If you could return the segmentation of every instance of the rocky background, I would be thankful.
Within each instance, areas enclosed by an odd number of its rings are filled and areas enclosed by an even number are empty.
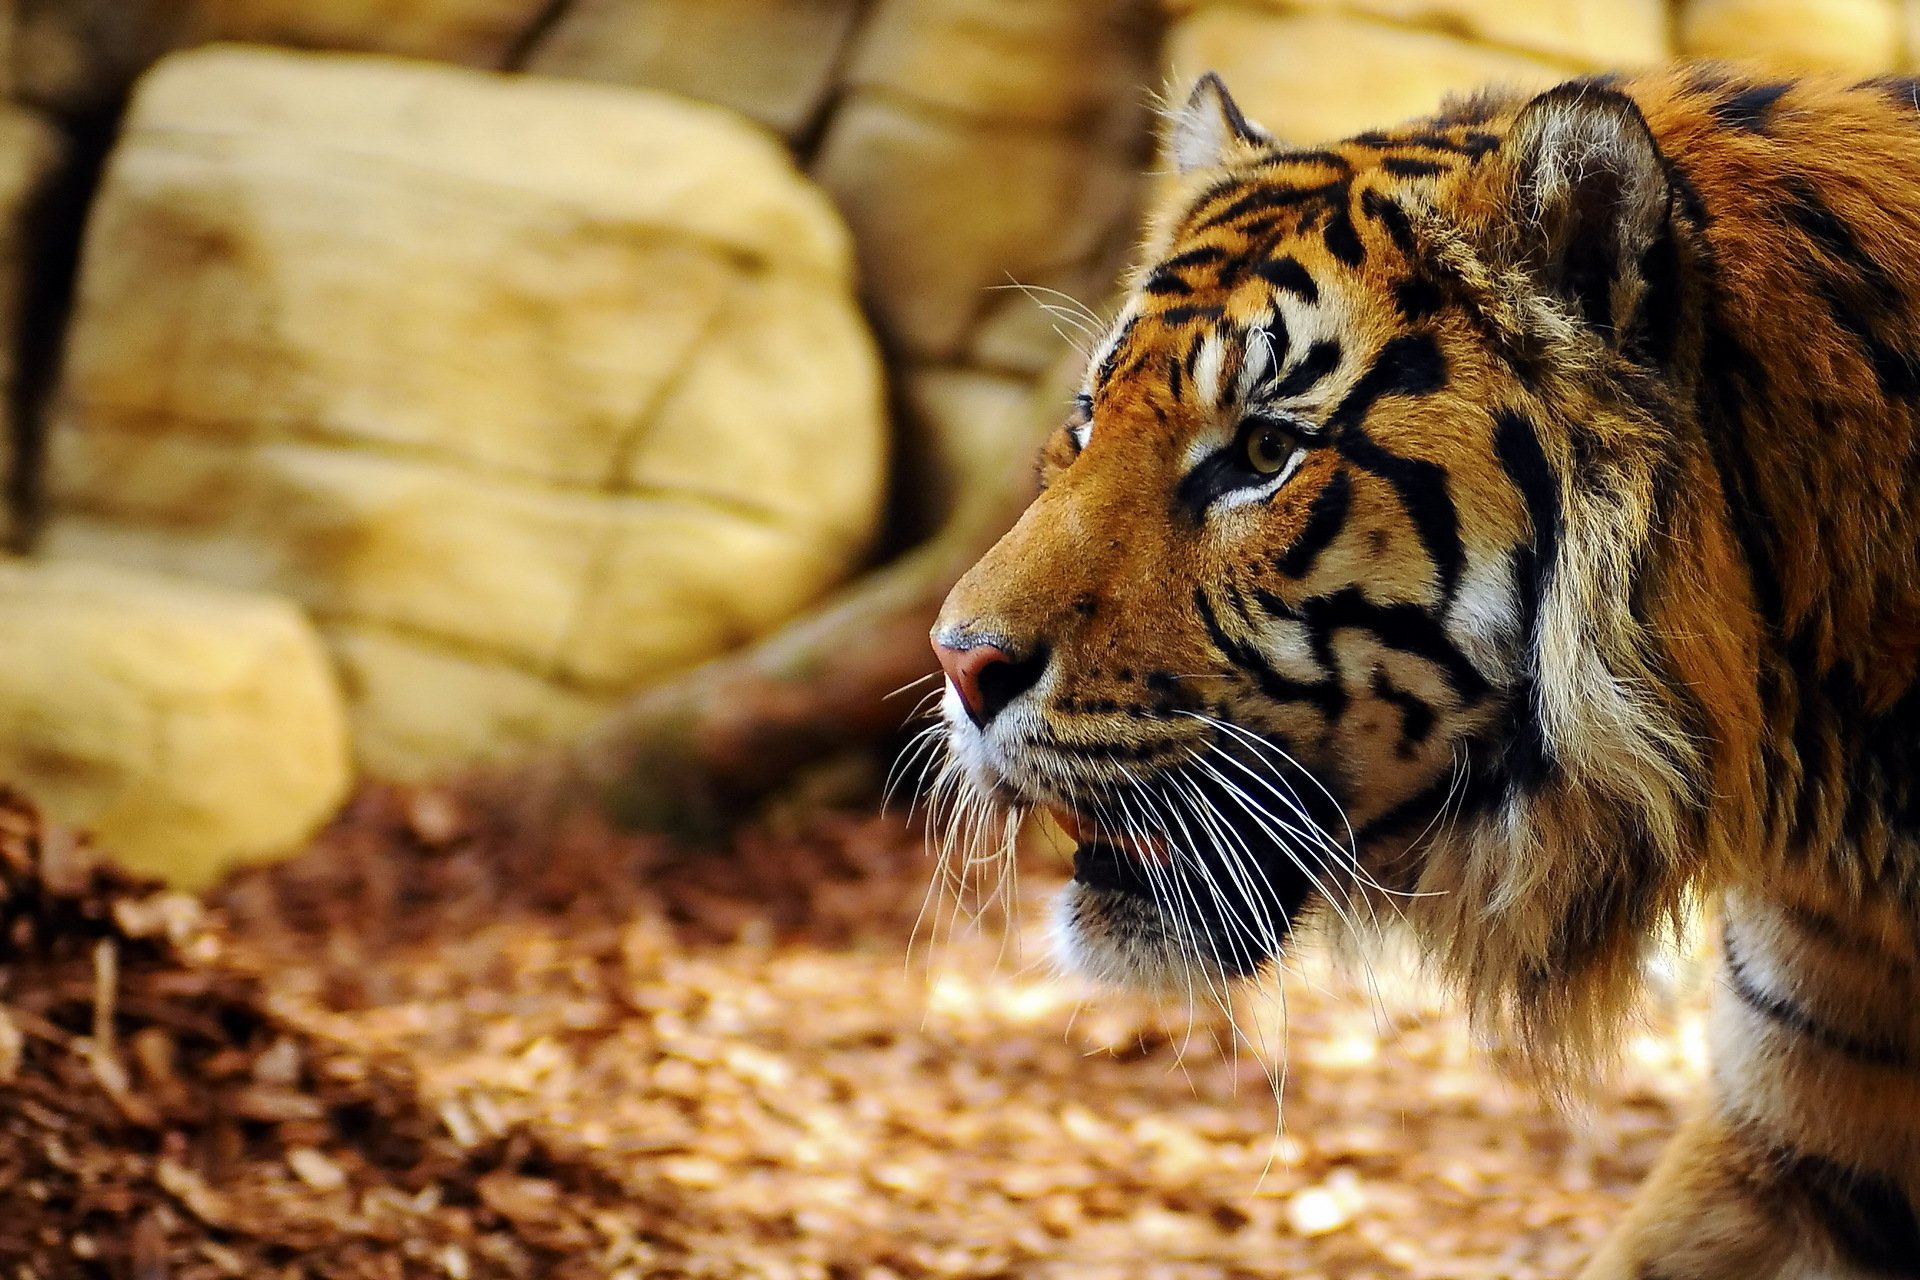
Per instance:
[[[6,488],[18,557],[0,567],[0,773],[64,820],[91,828],[128,863],[193,886],[298,845],[335,811],[357,777],[424,780],[579,736],[636,693],[836,608],[836,587],[960,521],[970,493],[1004,488],[1036,426],[1058,408],[1035,384],[1069,349],[1125,254],[1151,146],[1153,95],[1213,67],[1269,129],[1304,142],[1427,110],[1445,93],[1493,80],[1529,84],[1686,53],[1878,72],[1920,63],[1920,2],[1854,0],[409,0],[6,0],[0,27],[0,374],[7,388]]]

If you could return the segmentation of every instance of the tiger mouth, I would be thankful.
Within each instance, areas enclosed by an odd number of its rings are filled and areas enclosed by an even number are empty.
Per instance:
[[[1164,839],[1157,835],[1112,829],[1065,808],[1049,808],[1049,814],[1064,833],[1075,842],[1073,879],[1089,887],[1111,889],[1134,894],[1151,894],[1155,872],[1168,867],[1172,857]]]

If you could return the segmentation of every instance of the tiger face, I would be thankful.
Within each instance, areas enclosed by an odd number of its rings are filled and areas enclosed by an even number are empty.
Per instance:
[[[1169,147],[1183,176],[1149,230],[1146,252],[1066,421],[1043,450],[1041,496],[950,594],[932,635],[949,680],[943,704],[950,748],[975,790],[1009,807],[1047,809],[1077,842],[1073,879],[1056,907],[1056,939],[1069,967],[1121,984],[1176,989],[1254,974],[1316,905],[1346,913],[1465,888],[1474,855],[1457,828],[1515,820],[1511,805],[1562,765],[1539,694],[1543,662],[1604,702],[1610,691],[1570,670],[1592,656],[1571,633],[1584,622],[1543,616],[1565,519],[1561,473],[1570,452],[1630,441],[1659,407],[1641,370],[1675,319],[1658,313],[1656,258],[1676,249],[1673,200],[1637,114],[1478,103],[1410,128],[1307,151],[1275,146],[1209,76],[1174,120]],[[1581,172],[1569,159],[1580,151],[1619,160]],[[1629,505],[1642,495],[1625,476],[1616,498]]]

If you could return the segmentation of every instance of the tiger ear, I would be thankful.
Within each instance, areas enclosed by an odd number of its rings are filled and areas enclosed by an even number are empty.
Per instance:
[[[1247,119],[1218,75],[1210,70],[1198,79],[1184,105],[1171,113],[1167,133],[1167,151],[1177,170],[1182,173],[1217,167],[1227,162],[1236,150],[1270,145],[1272,137]]]
[[[1591,83],[1563,85],[1537,96],[1520,110],[1502,150],[1510,187],[1503,202],[1509,213],[1502,240],[1503,257],[1529,271],[1544,290],[1559,299],[1616,347],[1630,338],[1647,288],[1647,254],[1669,234],[1673,194],[1664,159],[1639,107],[1623,93]]]

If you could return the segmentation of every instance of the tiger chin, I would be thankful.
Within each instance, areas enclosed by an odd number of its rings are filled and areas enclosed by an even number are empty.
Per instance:
[[[1062,959],[1103,982],[1191,991],[1260,974],[1310,915],[1367,912],[1401,919],[1480,1024],[1561,1083],[1608,1056],[1635,1004],[1648,950],[1699,902],[1712,908],[1720,941],[1707,1094],[1585,1276],[1597,1280],[1920,1275],[1920,374],[1920,85],[1908,81],[1772,80],[1736,68],[1698,65],[1573,82],[1535,96],[1486,92],[1414,123],[1311,148],[1276,142],[1208,75],[1168,123],[1170,181],[1150,216],[1139,264],[1041,465],[1041,495],[954,589],[934,629],[952,762],[985,803],[1052,812],[1079,847],[1055,920]]]

